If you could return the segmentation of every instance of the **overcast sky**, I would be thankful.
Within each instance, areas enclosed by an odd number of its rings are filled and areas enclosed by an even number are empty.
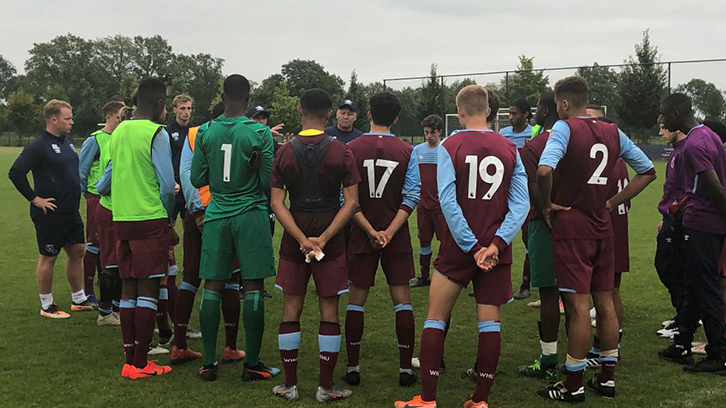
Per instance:
[[[188,54],[204,52],[225,59],[224,74],[240,73],[257,82],[280,70],[281,65],[294,58],[315,60],[347,81],[352,70],[356,70],[361,81],[368,82],[401,76],[426,75],[431,63],[438,63],[440,74],[516,69],[518,55],[535,56],[535,68],[590,64],[595,61],[601,64],[619,63],[631,55],[644,30],[649,28],[652,42],[659,47],[663,60],[726,58],[726,7],[723,0],[681,1],[666,0],[536,1],[444,0],[286,1],[183,0],[169,1],[151,0],[97,1],[3,0],[0,30],[0,52],[21,71],[33,43],[46,42],[58,35],[70,33],[86,38],[95,38],[118,34],[149,36],[159,34],[168,40],[175,52]],[[726,62],[717,66],[691,68],[699,76],[726,87]]]

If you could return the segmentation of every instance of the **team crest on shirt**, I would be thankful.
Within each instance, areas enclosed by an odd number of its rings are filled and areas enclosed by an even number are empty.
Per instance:
[[[46,244],[45,248],[47,252],[53,255],[56,255],[58,252],[53,244]]]
[[[51,146],[55,152],[56,154],[60,154],[61,152],[60,146],[56,145],[58,144],[53,143]]]
[[[69,144],[70,149],[73,151],[75,151],[75,147],[74,144],[70,143],[72,144]]]
[[[173,132],[171,135],[174,140],[174,141],[178,141],[179,139],[179,132]]]

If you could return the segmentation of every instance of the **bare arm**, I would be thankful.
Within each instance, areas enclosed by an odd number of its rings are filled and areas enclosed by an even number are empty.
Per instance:
[[[625,188],[607,201],[606,206],[606,210],[609,212],[620,205],[631,200],[646,188],[650,183],[656,179],[657,175],[653,171],[652,173],[638,174],[627,184]]]
[[[551,208],[552,204],[551,200],[551,196],[553,177],[553,168],[545,165],[538,166],[537,177],[537,183],[539,194],[539,199],[541,206],[543,217],[548,225],[551,227],[552,223],[551,218]]]

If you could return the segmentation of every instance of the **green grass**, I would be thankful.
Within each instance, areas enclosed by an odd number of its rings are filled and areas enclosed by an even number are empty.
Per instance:
[[[195,374],[200,364],[192,363],[174,369],[170,375],[146,381],[131,382],[120,377],[120,369],[123,362],[121,337],[118,328],[95,326],[95,313],[74,314],[70,320],[58,321],[40,318],[34,271],[37,255],[34,230],[28,215],[28,206],[6,177],[1,177],[0,189],[3,199],[0,205],[0,288],[0,329],[0,406],[108,407],[141,406],[163,407],[204,406],[318,407],[313,398],[318,373],[317,334],[318,310],[312,290],[302,319],[303,337],[299,367],[301,398],[299,402],[288,404],[272,396],[270,389],[279,382],[241,383],[240,365],[222,366],[216,383],[202,383]],[[612,401],[603,400],[588,392],[587,402],[581,406],[636,407],[721,407],[726,399],[726,377],[684,374],[680,367],[658,360],[656,352],[668,343],[654,335],[661,321],[672,316],[666,291],[659,282],[652,265],[658,216],[655,208],[661,192],[663,164],[658,163],[661,178],[633,203],[630,218],[631,272],[623,279],[623,295],[626,309],[623,360],[617,371],[618,397]],[[418,386],[402,390],[397,384],[397,352],[393,308],[383,279],[380,274],[368,302],[366,328],[362,349],[362,386],[355,387],[352,399],[337,405],[341,407],[392,407],[393,400],[408,398],[419,392]],[[554,404],[541,400],[534,393],[544,382],[519,377],[516,372],[518,366],[532,361],[539,353],[537,329],[538,312],[521,301],[502,307],[503,346],[499,368],[504,374],[498,375],[491,398],[492,407],[548,407]],[[453,314],[452,327],[448,337],[446,358],[448,371],[439,381],[439,408],[459,407],[474,389],[473,381],[460,378],[460,372],[473,364],[476,351],[476,321],[473,301],[464,290]],[[267,330],[261,359],[270,365],[279,365],[276,336],[281,310],[281,295],[268,284],[274,296],[266,305]],[[71,299],[62,268],[65,257],[61,254],[56,271],[54,296],[58,304],[67,311]],[[418,342],[427,304],[427,290],[417,289],[413,293]],[[517,287],[521,279],[523,246],[518,238],[514,245],[513,284]],[[20,150],[16,148],[0,148],[0,173],[5,174]],[[342,351],[336,373],[336,382],[343,373],[346,357]],[[200,351],[202,342],[194,339],[189,345]],[[340,310],[343,317],[347,296],[342,296]],[[560,342],[560,360],[564,359],[564,342]],[[198,328],[196,307],[191,322]],[[280,226],[274,241],[279,245]],[[220,347],[224,338],[220,331]]]

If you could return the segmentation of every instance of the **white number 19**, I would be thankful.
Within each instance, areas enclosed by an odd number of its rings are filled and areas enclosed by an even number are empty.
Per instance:
[[[476,199],[477,195],[477,184],[479,177],[486,183],[491,184],[490,188],[482,198],[482,200],[491,200],[493,196],[497,191],[501,185],[504,175],[504,166],[501,160],[495,156],[487,156],[479,163],[477,155],[469,155],[465,157],[465,163],[469,165],[469,174],[467,198],[472,199]],[[494,166],[494,173],[490,175],[489,170],[489,166]]]

